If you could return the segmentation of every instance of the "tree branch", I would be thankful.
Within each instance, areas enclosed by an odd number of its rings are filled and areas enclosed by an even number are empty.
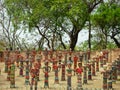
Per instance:
[[[50,43],[49,39],[45,36],[45,32],[43,35],[41,32],[39,28],[40,27],[36,25],[35,27],[36,27],[40,35],[46,39],[48,43],[49,44],[47,44],[50,49],[51,47],[50,48]],[[47,28],[45,31],[46,33]]]

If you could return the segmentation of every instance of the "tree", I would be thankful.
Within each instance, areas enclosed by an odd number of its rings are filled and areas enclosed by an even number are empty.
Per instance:
[[[25,0],[5,0],[6,5],[9,10],[8,14],[12,14],[12,20],[16,20],[17,18],[17,22],[26,24],[30,27],[28,28],[37,28],[40,32],[41,28],[39,26],[41,21],[45,21],[52,22],[52,28],[55,27],[56,27],[55,30],[57,30],[61,28],[64,32],[68,34],[70,38],[70,47],[73,51],[75,47],[77,42],[79,32],[82,30],[85,24],[88,19],[89,16],[96,6],[102,2],[103,0],[68,0],[53,0],[49,1],[45,0]],[[49,43],[49,39],[45,36],[47,35],[39,34],[41,35],[47,40],[49,48],[50,48]],[[64,47],[64,45],[61,40],[61,45],[62,43]],[[47,28],[51,30],[51,27]],[[45,26],[43,27],[46,28]],[[60,33],[59,34],[60,36]]]
[[[100,28],[99,30],[101,30],[105,37],[106,44],[107,46],[107,38],[110,37],[113,41],[114,39],[114,41],[118,48],[120,48],[120,40],[119,42],[120,36],[120,21],[119,23],[120,19],[120,5],[119,5],[115,3],[111,3],[107,2],[107,3],[102,4],[94,15],[93,18],[93,20],[94,24]]]
[[[18,39],[21,32],[20,30],[20,32],[18,31],[17,30],[14,26],[13,28],[13,24],[10,22],[12,22],[11,19],[11,15],[8,16],[6,12],[7,12],[7,9],[5,8],[4,1],[2,0],[0,2],[0,20],[1,32],[3,35],[2,36],[4,39],[6,46],[7,47],[12,48],[14,50],[16,47],[17,46],[16,41]]]
[[[25,36],[23,35],[22,36],[21,38],[21,34],[26,34],[24,33],[28,30],[25,29],[28,28],[26,25],[24,26],[20,24],[18,26],[18,22],[17,19],[13,18],[12,14],[11,13],[15,11],[12,10],[10,14],[9,12],[9,16],[8,14],[9,10],[5,5],[4,0],[1,0],[0,3],[0,23],[1,29],[0,27],[1,33],[0,35],[1,39],[0,37],[0,42],[2,46],[2,48],[6,47],[10,48],[14,50],[17,48],[15,47],[18,47],[22,50],[29,48],[31,43],[29,43],[25,40],[27,40]],[[31,32],[31,36],[33,36],[32,34]],[[29,33],[30,34],[28,31],[27,34]],[[26,30],[26,31],[22,31],[25,30]],[[34,39],[33,37],[32,39]]]
[[[89,16],[94,9],[98,4],[102,2],[102,0],[93,1],[91,0],[92,1],[88,0],[90,1],[84,0],[77,0],[71,1],[67,0],[69,1],[65,0],[67,1],[63,0],[59,1],[55,0],[57,1],[53,3],[56,3],[52,5],[52,9],[53,11],[57,11],[57,14],[59,14],[59,17],[62,17],[62,22],[60,22],[61,24],[62,29],[69,35],[70,39],[70,47],[73,51],[75,47],[77,42],[79,32],[82,30],[86,22],[87,21],[88,21]]]

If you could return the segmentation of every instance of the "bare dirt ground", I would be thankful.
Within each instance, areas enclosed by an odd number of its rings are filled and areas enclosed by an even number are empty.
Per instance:
[[[7,73],[4,72],[4,64],[2,61],[0,64],[1,73],[0,76],[0,90],[30,90],[30,89],[29,85],[24,85],[25,79],[25,77],[20,77],[19,74],[19,70],[20,69],[16,68],[16,72],[14,73],[16,73],[15,78],[16,88],[12,89],[10,87],[10,83],[11,82],[7,81]],[[59,84],[54,84],[54,73],[52,70],[49,74],[49,84],[50,88],[49,89],[45,89],[43,88],[44,86],[44,72],[43,74],[42,70],[40,70],[40,81],[38,83],[38,90],[67,90],[67,81],[61,81],[61,69],[59,72]],[[85,90],[103,90],[102,87],[103,78],[101,73],[100,72],[96,72],[96,76],[92,76],[92,80],[88,80],[88,84],[84,84],[82,85],[84,89]],[[75,88],[77,85],[77,76],[74,76],[73,74],[72,79],[72,90],[75,90]],[[109,56],[112,58],[113,61],[120,53],[120,49],[119,51],[115,50],[111,52],[113,53],[111,55],[113,56]],[[114,90],[120,90],[120,81],[116,81],[116,83],[113,83],[113,86]],[[50,66],[53,64],[49,64]],[[42,66],[44,66],[43,63]],[[67,77],[66,78],[67,80]]]
[[[16,70],[16,78],[15,76],[16,84],[16,88],[14,89],[10,89],[10,82],[6,80],[7,75],[8,74],[4,73],[4,63],[0,63],[1,72],[0,79],[0,90],[31,90],[28,88],[30,88],[28,84],[28,86],[24,85],[25,78],[23,77],[19,77],[19,69]],[[103,90],[101,89],[102,87],[102,75],[99,71],[98,73],[97,71],[96,76],[92,76],[92,80],[88,80],[88,84],[85,84],[84,83],[83,88],[87,89],[85,88],[90,88],[87,90],[94,90],[96,88],[98,90]],[[61,70],[59,73],[59,77],[60,83],[58,84],[54,84],[54,73],[52,70],[49,74],[49,82],[50,88],[49,90],[66,90],[67,85],[67,81],[61,81]],[[40,81],[38,83],[38,90],[48,90],[46,89],[43,88],[44,84],[44,76],[42,70],[40,72]],[[72,79],[72,86],[74,89],[77,85],[77,76],[74,76],[73,74]],[[116,81],[116,83],[113,83],[113,88],[115,88],[115,90],[120,90],[120,81]],[[67,77],[66,78],[67,80]],[[56,86],[56,89],[55,88]]]

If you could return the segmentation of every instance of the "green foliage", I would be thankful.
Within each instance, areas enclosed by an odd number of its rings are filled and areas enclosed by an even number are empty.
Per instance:
[[[14,24],[22,24],[20,23],[24,24],[28,24],[30,26],[28,27],[33,27],[37,24],[39,23],[40,17],[47,16],[48,16],[47,13],[48,11],[47,10],[43,5],[42,1],[36,0],[21,0],[23,1],[19,0],[5,0],[5,4],[7,9],[8,9],[8,14],[12,16],[11,18],[12,18]]]
[[[11,14],[13,19],[14,24],[25,23],[23,24],[28,24],[30,28],[31,27],[35,27],[41,20],[45,20],[48,19],[53,22],[53,21],[56,22],[55,20],[59,17],[59,22],[62,23],[64,22],[64,18],[68,18],[73,24],[74,25],[77,27],[82,27],[83,25],[83,23],[86,19],[89,14],[87,13],[88,11],[88,9],[86,5],[83,1],[83,0],[53,0],[49,1],[51,0],[21,0],[23,1],[19,0],[5,0],[5,4],[7,9],[8,9],[8,13],[10,16]],[[85,16],[87,17],[84,17]]]
[[[2,40],[0,40],[0,51],[4,50],[5,46],[5,42]]]
[[[29,27],[29,30],[34,30],[33,27],[34,29],[37,25],[42,27],[44,30],[47,29],[48,31],[47,35],[49,34],[58,33],[56,34],[60,33],[62,35],[66,32],[70,37],[70,39],[75,38],[75,40],[71,40],[71,42],[73,44],[69,44],[74,46],[72,46],[73,50],[77,42],[77,37],[79,32],[81,31],[89,17],[89,16],[93,10],[96,5],[99,4],[100,1],[103,1],[101,0],[5,0],[5,4],[7,9],[8,9],[8,14],[12,16],[11,17],[13,22],[14,27],[18,28],[18,25],[22,24]],[[48,38],[50,37],[48,36],[47,36]]]
[[[108,49],[112,49],[117,48],[116,44],[113,42],[108,42],[107,47]]]
[[[104,44],[102,41],[100,42],[93,40],[95,41],[90,42],[92,43],[91,51],[92,49],[93,51],[96,50],[102,50],[104,45],[101,44]],[[88,50],[88,41],[85,41],[83,42],[79,45],[77,46],[75,50],[80,50],[84,51]],[[106,50],[107,49],[112,49],[117,48],[117,47],[114,42],[108,42]]]
[[[92,18],[93,20],[93,22],[95,25],[100,27],[103,28],[110,27],[108,28],[113,27],[120,25],[120,21],[119,23],[120,19],[120,6],[116,4],[113,4],[105,3],[103,4],[102,4],[95,14],[94,14]]]
[[[85,51],[88,50],[88,41],[86,41],[82,42],[78,47],[78,51],[79,50]]]
[[[120,5],[117,3],[111,3],[107,2],[107,3],[100,4],[102,5],[97,9],[96,13],[92,16],[92,22],[94,25],[94,26],[99,28],[96,32],[96,33],[100,31],[101,29],[101,34],[102,34],[104,38],[103,37],[103,42],[105,42],[105,38],[104,35],[108,37],[109,35],[113,40],[113,37],[117,37],[118,41],[120,38],[119,39],[120,33],[120,21],[119,23],[120,19]],[[108,44],[107,47],[110,47]],[[110,42],[109,44],[111,45]],[[114,45],[113,46],[114,48]],[[118,46],[119,48],[119,45]]]

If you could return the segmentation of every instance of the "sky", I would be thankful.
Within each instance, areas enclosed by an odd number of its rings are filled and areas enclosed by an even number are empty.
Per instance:
[[[39,35],[35,35],[35,33],[33,31],[34,36],[33,36],[26,32],[27,33],[22,33],[20,37],[25,38],[28,43],[35,43],[35,39],[38,40],[42,37]],[[88,30],[82,30],[79,32],[77,44],[75,45],[79,45],[86,40],[88,40]],[[66,33],[63,37],[63,41],[66,43],[68,44],[69,38],[69,37]],[[47,47],[45,44],[44,47]],[[66,41],[67,41],[68,42],[66,42]]]
[[[86,40],[88,40],[88,32],[87,31],[89,30],[84,30],[80,31],[80,32],[78,36],[78,40],[77,45],[78,45]]]

